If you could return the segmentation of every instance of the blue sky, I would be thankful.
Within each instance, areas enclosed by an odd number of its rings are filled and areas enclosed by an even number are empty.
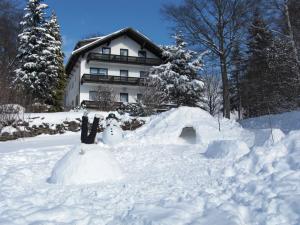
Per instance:
[[[81,39],[92,34],[107,34],[125,27],[132,27],[142,32],[156,43],[159,44],[168,44],[172,43],[172,39],[170,37],[171,30],[170,25],[163,17],[160,13],[160,9],[163,4],[172,2],[177,3],[181,2],[181,0],[45,0],[44,2],[49,5],[50,10],[54,9],[59,19],[61,27],[64,44],[64,49],[66,56],[69,56],[76,42]]]

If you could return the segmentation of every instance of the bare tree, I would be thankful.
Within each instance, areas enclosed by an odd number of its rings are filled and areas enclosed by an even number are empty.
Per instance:
[[[147,82],[143,88],[142,87],[141,93],[143,93],[140,99],[137,99],[137,104],[144,109],[143,110],[145,115],[150,115],[154,113],[158,108],[166,102],[168,97],[166,95],[164,91],[159,88],[160,87],[157,83],[158,81],[154,79],[148,79],[148,84]]]
[[[220,79],[217,75],[206,74],[202,76],[202,78],[204,82],[204,92],[205,104],[204,108],[212,115],[214,116],[220,113],[222,102],[222,98],[221,89],[222,83]]]
[[[95,96],[93,96],[95,102],[96,100],[98,107],[98,108],[104,111],[109,111],[114,109],[115,103],[117,100],[117,98],[113,89],[113,88],[103,86],[99,86],[95,93]]]
[[[231,50],[232,50],[234,42],[243,35],[242,29],[248,21],[247,18],[248,13],[253,4],[253,0],[184,0],[181,5],[176,5],[172,4],[164,5],[162,10],[164,15],[176,24],[176,29],[183,31],[190,43],[210,49],[213,54],[218,57],[222,80],[223,92],[223,113],[225,117],[230,118],[230,102],[229,95],[228,72],[228,63],[230,59]]]

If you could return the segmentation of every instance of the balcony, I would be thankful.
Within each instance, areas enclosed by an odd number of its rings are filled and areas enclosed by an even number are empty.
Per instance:
[[[161,64],[162,63],[161,59],[153,58],[137,57],[129,56],[125,56],[109,54],[93,53],[89,53],[87,57],[87,62],[92,61],[102,61],[116,63],[135,64],[143,65],[156,66]]]
[[[81,105],[85,105],[86,108],[93,109],[97,109],[103,111],[109,111],[116,110],[124,103],[120,102],[114,102],[114,103],[109,105],[109,106],[101,104],[100,102],[96,101],[87,100],[83,100],[81,103]]]
[[[129,85],[140,86],[144,86],[146,82],[146,78],[130,77],[120,76],[102,75],[84,74],[81,79],[81,84],[86,83],[103,83],[116,84]]]

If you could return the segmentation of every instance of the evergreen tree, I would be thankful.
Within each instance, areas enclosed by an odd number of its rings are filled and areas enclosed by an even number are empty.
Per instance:
[[[269,82],[272,86],[272,94],[274,105],[271,107],[274,113],[278,113],[293,110],[299,107],[299,94],[298,65],[295,59],[294,54],[293,47],[287,39],[282,37],[275,37],[272,46],[267,50],[268,56],[268,65],[270,70],[270,74],[272,74],[272,78]]]
[[[248,55],[247,70],[245,75],[244,92],[243,102],[243,106],[246,110],[248,116],[257,116],[267,114],[269,110],[270,105],[273,105],[271,99],[272,91],[271,93],[272,84],[269,83],[272,79],[268,65],[268,55],[267,51],[272,45],[272,36],[265,23],[256,10],[253,22],[249,30],[250,35],[248,47],[249,49]]]
[[[22,31],[19,37],[19,46],[17,59],[20,67],[15,71],[16,75],[14,83],[16,85],[24,91],[27,95],[31,95],[34,102],[47,103],[51,102],[53,95],[52,91],[56,84],[58,75],[57,72],[58,70],[54,52],[56,51],[56,47],[54,43],[54,38],[47,28],[45,17],[45,10],[48,6],[42,3],[42,0],[29,0],[25,9],[25,14],[21,23],[22,27]]]
[[[231,59],[231,66],[230,87],[230,94],[231,110],[235,110],[238,111],[238,115],[239,119],[241,119],[242,103],[241,87],[242,73],[244,65],[242,57],[240,50],[240,47],[238,43],[234,43]]]
[[[51,44],[55,46],[54,51],[55,59],[53,63],[55,64],[55,69],[57,69],[57,80],[56,85],[53,90],[52,97],[53,95],[52,103],[54,112],[55,111],[60,111],[62,110],[62,106],[64,95],[64,90],[66,82],[66,77],[63,63],[64,59],[64,55],[62,51],[62,40],[60,32],[60,26],[59,26],[57,18],[54,12],[53,11],[50,19],[47,23],[46,26],[49,33],[54,37],[54,41],[53,39]]]
[[[197,106],[202,99],[203,89],[204,84],[198,77],[198,71],[203,67],[202,60],[202,56],[193,51],[186,49],[187,44],[183,40],[182,34],[176,34],[174,37],[177,45],[171,46],[167,46],[163,47],[163,51],[162,56],[164,61],[162,65],[158,66],[152,68],[150,72],[150,76],[153,80],[152,81],[155,85],[158,90],[164,93],[167,102],[175,103],[179,106],[183,105],[190,106]]]

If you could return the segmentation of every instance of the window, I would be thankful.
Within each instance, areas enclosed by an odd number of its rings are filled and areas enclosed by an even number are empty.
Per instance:
[[[90,74],[97,75],[108,75],[108,69],[106,68],[90,68]]]
[[[107,47],[102,47],[102,54],[111,54],[111,48]]]
[[[79,97],[80,96],[76,95],[76,99],[75,102],[76,100],[76,105],[79,105]]]
[[[139,93],[137,95],[137,101],[140,101],[142,99],[142,95],[143,94]]]
[[[138,52],[138,57],[146,58],[147,54],[146,51],[142,50],[141,50],[139,51]]]
[[[128,70],[120,70],[120,76],[123,77],[128,77]]]
[[[123,56],[128,56],[128,49],[120,49],[120,55]]]
[[[128,93],[120,93],[120,102],[128,102]]]
[[[96,101],[97,95],[97,91],[89,91],[89,100],[92,101]]]
[[[148,77],[148,72],[146,71],[140,71],[140,78],[144,78]]]

